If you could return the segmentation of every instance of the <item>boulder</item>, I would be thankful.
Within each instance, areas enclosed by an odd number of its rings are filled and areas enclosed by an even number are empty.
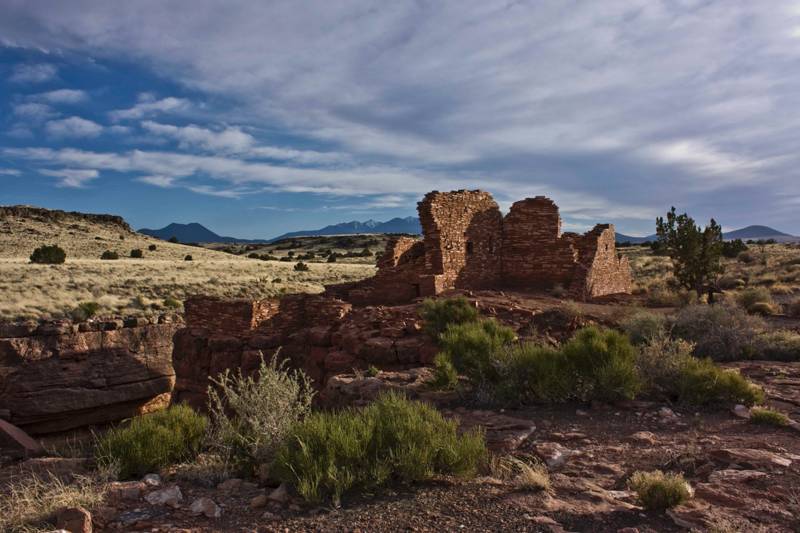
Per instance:
[[[71,507],[62,509],[56,513],[56,526],[71,533],[92,533],[93,529],[92,524],[92,517],[90,513],[82,507]]]
[[[209,518],[219,518],[221,515],[221,509],[211,498],[205,497],[201,497],[192,502],[190,506],[190,511],[194,514],[199,515],[201,514]]]
[[[167,505],[173,507],[177,507],[179,503],[183,500],[183,497],[180,488],[176,485],[174,485],[169,487],[149,493],[145,496],[145,500],[152,505]]]
[[[0,450],[4,454],[16,458],[27,458],[42,455],[45,451],[39,442],[34,439],[23,430],[7,421],[0,419]]]

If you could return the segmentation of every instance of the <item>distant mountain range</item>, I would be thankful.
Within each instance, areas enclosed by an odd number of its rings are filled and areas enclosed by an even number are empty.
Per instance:
[[[240,239],[232,237],[221,236],[217,234],[198,223],[180,224],[182,223],[172,223],[160,229],[151,229],[143,228],[137,232],[150,236],[164,240],[168,240],[174,237],[181,243],[264,243],[269,241],[263,240],[254,240]]]
[[[421,226],[418,217],[407,217],[405,218],[394,218],[385,222],[379,222],[371,219],[363,222],[353,221],[326,226],[320,229],[299,231],[286,233],[270,241],[275,241],[288,238],[308,236],[321,236],[355,234],[384,233],[396,233],[417,234],[421,234]]]
[[[733,231],[724,233],[722,237],[726,240],[733,240],[738,239],[745,240],[764,240],[773,239],[777,242],[800,242],[800,237],[788,234],[763,225],[753,225]],[[638,244],[649,241],[653,241],[658,238],[655,234],[644,237],[638,237],[617,233],[616,236],[616,242],[621,243],[628,242],[632,244]]]
[[[233,237],[221,236],[198,223],[181,224],[173,223],[161,229],[142,229],[138,232],[164,240],[168,240],[173,237],[184,243],[202,242],[207,243],[267,243],[289,238],[312,236],[324,236],[357,234],[392,233],[421,234],[421,226],[418,217],[407,217],[405,218],[394,218],[385,222],[376,221],[371,219],[363,222],[355,221],[329,225],[319,229],[290,232],[271,239],[241,239]],[[744,228],[728,232],[723,235],[726,240],[740,239],[745,240],[773,239],[779,242],[800,242],[800,238],[763,225],[752,225]],[[618,243],[628,242],[636,244],[657,239],[655,234],[644,237],[639,237],[616,233],[616,239]]]

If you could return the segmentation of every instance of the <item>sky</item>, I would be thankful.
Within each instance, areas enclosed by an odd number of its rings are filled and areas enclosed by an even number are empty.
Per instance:
[[[727,230],[755,223],[800,235],[800,3],[795,0],[542,0],[520,1],[468,0],[296,0],[280,1],[138,0],[134,2],[0,0],[0,204],[30,204],[51,208],[120,214],[135,227],[159,228],[171,222],[199,222],[220,234],[259,239],[338,222],[415,215],[416,203],[428,190],[485,189],[493,194],[503,210],[526,196],[547,195],[560,205],[565,230],[585,231],[596,223],[615,222],[618,231],[636,236],[654,233],[654,219],[674,205],[703,223],[713,216]]]

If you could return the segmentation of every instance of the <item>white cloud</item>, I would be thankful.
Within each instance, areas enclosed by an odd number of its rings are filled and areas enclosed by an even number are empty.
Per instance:
[[[213,130],[195,125],[181,126],[169,125],[148,120],[141,123],[142,128],[153,134],[170,138],[176,140],[181,148],[197,148],[214,153],[229,154],[235,154],[252,158],[262,158],[316,164],[339,162],[346,160],[347,156],[343,154],[334,152],[324,152],[259,145],[255,138],[237,127],[227,127],[217,130]]]
[[[73,188],[83,188],[87,182],[96,179],[99,175],[99,171],[92,169],[62,169],[58,170],[40,169],[39,172],[44,175],[60,178],[59,182],[59,186]]]
[[[36,123],[58,116],[60,114],[54,110],[47,104],[32,102],[25,102],[27,103],[12,104],[13,113],[14,115]]]
[[[46,123],[45,129],[48,134],[55,137],[95,137],[102,133],[103,129],[101,125],[89,120],[74,116],[68,118],[57,120],[53,120]]]
[[[20,64],[15,66],[9,79],[11,82],[20,83],[40,83],[52,80],[56,78],[58,70],[55,65],[44,63],[39,64]]]
[[[31,96],[32,99],[44,101],[55,104],[70,104],[79,103],[87,100],[88,96],[86,92],[82,90],[68,89],[60,89],[36,94]]]
[[[11,176],[15,177],[21,175],[20,171],[16,169],[4,168],[0,168],[0,175],[7,176]]]
[[[111,111],[109,114],[112,120],[117,121],[129,119],[140,119],[144,117],[162,113],[172,113],[185,111],[190,108],[190,102],[184,98],[169,97],[158,100],[154,100],[148,92],[143,98],[141,94],[137,104],[130,108]]]

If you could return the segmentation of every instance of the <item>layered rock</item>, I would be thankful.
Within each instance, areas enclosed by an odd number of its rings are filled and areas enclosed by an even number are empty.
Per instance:
[[[3,417],[32,435],[115,421],[169,405],[174,379],[172,365],[172,338],[179,325],[172,323],[150,323],[144,319],[131,319],[75,324],[64,322],[46,323],[34,328],[30,325],[4,325],[0,330],[0,403]]]

